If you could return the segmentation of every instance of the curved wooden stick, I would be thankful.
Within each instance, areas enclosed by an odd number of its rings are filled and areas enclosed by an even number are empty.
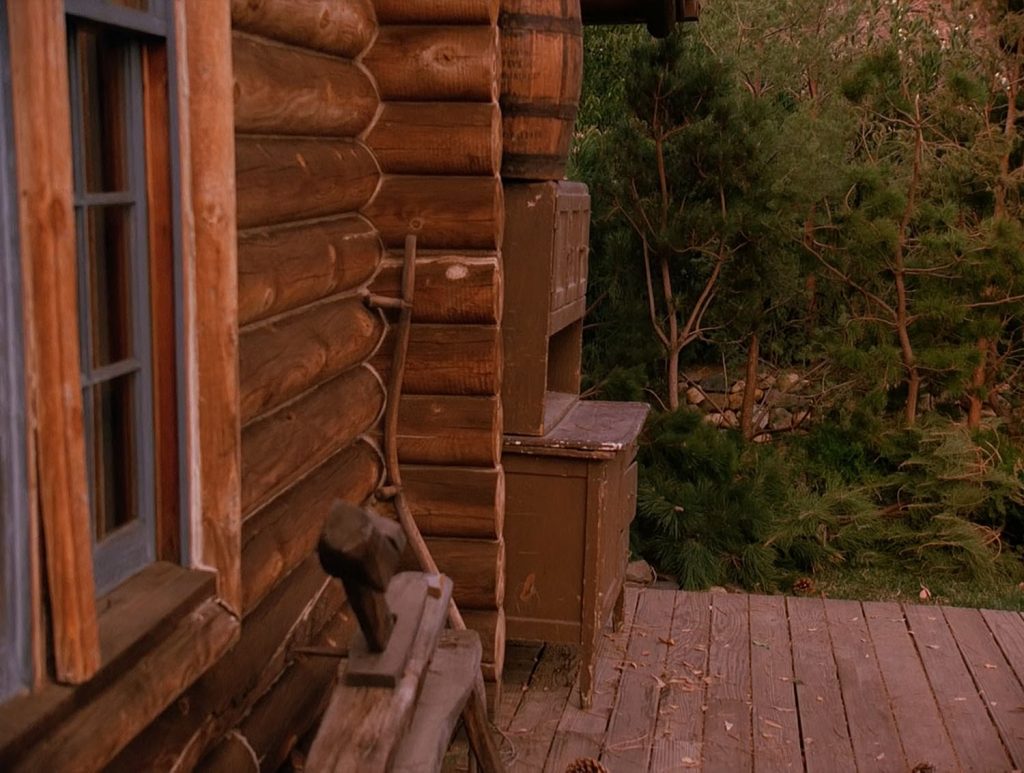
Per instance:
[[[416,271],[417,237],[409,234],[405,241],[404,260],[401,297],[402,303],[398,326],[398,339],[395,346],[389,386],[389,395],[385,415],[385,440],[386,464],[388,484],[396,490],[395,502],[400,522],[415,556],[422,570],[434,574],[438,573],[438,568],[407,504],[402,488],[397,448],[398,414],[410,335]],[[449,606],[448,616],[451,627],[456,630],[466,630],[466,625],[453,598]]]

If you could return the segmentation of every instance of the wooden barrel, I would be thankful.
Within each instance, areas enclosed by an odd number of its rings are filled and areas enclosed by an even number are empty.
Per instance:
[[[501,103],[503,120],[503,149],[502,172],[506,178],[533,180],[555,180],[563,178],[577,113],[582,83],[583,52],[580,0],[502,0],[501,25],[502,73]]]

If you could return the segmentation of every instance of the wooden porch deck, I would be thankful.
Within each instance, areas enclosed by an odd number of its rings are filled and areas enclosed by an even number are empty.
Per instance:
[[[626,626],[621,632],[605,634],[597,667],[594,704],[588,712],[579,710],[574,650],[562,646],[510,646],[498,719],[505,758],[511,771],[562,771],[577,758],[597,758],[613,773],[636,771],[881,771],[1008,771],[1024,768],[1024,618],[1021,614],[900,604],[628,589]]]

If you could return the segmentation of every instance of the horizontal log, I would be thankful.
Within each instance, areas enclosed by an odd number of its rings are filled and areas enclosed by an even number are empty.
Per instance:
[[[502,337],[498,326],[458,325],[412,325],[402,392],[412,395],[459,395],[492,396],[500,393],[502,369]],[[371,362],[386,381],[390,373],[394,341],[394,328],[391,328]]]
[[[241,229],[357,211],[371,199],[381,177],[376,162],[368,149],[359,141],[239,136],[236,142],[236,161],[238,225]]]
[[[372,129],[366,137],[366,143],[375,154],[384,172],[399,174],[495,175],[499,173],[502,159],[502,116],[496,103],[424,102],[386,103]]]
[[[454,598],[459,607],[467,609],[493,610],[501,608],[504,595],[505,571],[505,548],[503,540],[481,540],[446,538],[427,538],[426,542],[441,572],[449,576],[455,585]],[[407,557],[407,566],[415,567],[410,553]]]
[[[289,490],[244,521],[242,532],[242,565],[243,609],[247,612],[255,608],[278,583],[313,552],[332,502],[337,499],[361,504],[374,492],[382,480],[384,465],[379,449],[361,438],[328,460]]]
[[[375,88],[366,70],[352,61],[270,42],[264,39],[236,32],[232,37],[236,133],[253,134],[300,135],[356,137],[368,127],[376,114],[379,102]]]
[[[423,534],[440,537],[461,537],[493,540],[502,536],[505,507],[505,481],[503,468],[472,468],[401,465],[403,489],[407,503]]]
[[[337,660],[326,657],[309,657],[300,655],[286,669],[282,675],[258,701],[235,732],[229,735],[202,760],[197,770],[218,773],[224,771],[243,771],[252,765],[254,753],[263,770],[279,770],[296,744],[320,718],[328,703],[337,673]],[[351,627],[336,615],[312,642],[312,646],[335,647],[347,640]]]
[[[381,262],[382,246],[377,230],[360,217],[346,216],[309,223],[250,230],[239,234],[238,247],[239,281],[239,321],[242,325],[302,306],[325,297],[359,288],[373,276]]]
[[[347,620],[338,614],[341,596],[327,581],[315,556],[311,556],[288,576],[243,623],[240,641],[141,734],[136,737],[107,769],[111,773],[135,773],[139,771],[193,770],[208,746],[241,721],[258,698],[274,684],[291,658],[294,647],[312,644],[327,619]],[[348,619],[349,630],[354,630],[354,620]]]
[[[381,98],[385,101],[429,101],[496,102],[498,97],[500,65],[498,29],[492,26],[387,26],[381,28],[378,37],[362,61],[375,77]]]
[[[404,395],[400,402],[397,437],[398,459],[404,464],[421,464],[495,467],[500,464],[502,439],[502,406],[500,397]]]
[[[346,0],[342,3],[335,0],[231,0],[232,24],[235,28],[291,44],[342,56],[353,58],[363,52],[372,39],[376,29],[372,0]]]
[[[467,610],[462,614],[468,629],[477,632],[480,637],[482,648],[482,663],[485,667],[489,664],[492,674],[496,664],[503,664],[506,640],[506,628],[505,613],[503,609],[496,610]]]
[[[492,24],[497,21],[500,5],[499,0],[420,0],[413,2],[406,0],[375,0],[375,6],[378,22],[382,24]]]
[[[454,255],[418,257],[416,264],[416,280],[412,313],[413,321],[419,323],[465,323],[498,324],[502,319],[503,282],[499,257],[465,257]],[[401,261],[385,259],[371,285],[372,293],[397,298],[401,292],[401,279],[404,265]]]
[[[368,310],[360,297],[350,297],[323,302],[269,322],[243,329],[239,343],[239,367],[241,410],[243,425],[313,387],[334,377],[363,361],[376,350],[387,326],[380,312]]]
[[[243,514],[247,514],[276,495],[290,488],[302,477],[349,444],[379,419],[384,405],[384,387],[371,368],[360,366],[328,382],[246,427],[242,432],[242,474],[241,493]]]
[[[421,249],[464,249],[497,250],[502,243],[504,224],[504,194],[499,177],[423,176],[388,175],[383,178],[378,192],[362,212],[380,232],[386,247],[401,247],[407,235],[417,235]]]

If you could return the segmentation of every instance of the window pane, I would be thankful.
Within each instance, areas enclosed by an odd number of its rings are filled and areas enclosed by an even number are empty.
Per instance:
[[[79,99],[82,113],[84,156],[82,160],[85,190],[89,192],[107,192],[124,191],[129,187],[127,171],[128,161],[126,106],[128,46],[121,35],[111,29],[83,26],[75,30],[77,58]]]
[[[97,542],[138,518],[138,502],[134,482],[137,475],[134,403],[135,375],[128,375],[95,386],[92,390],[92,471],[94,516]]]
[[[87,213],[86,237],[91,309],[91,343],[93,367],[100,367],[132,357],[131,241],[130,237],[132,208],[128,206],[102,206],[88,208]]]

